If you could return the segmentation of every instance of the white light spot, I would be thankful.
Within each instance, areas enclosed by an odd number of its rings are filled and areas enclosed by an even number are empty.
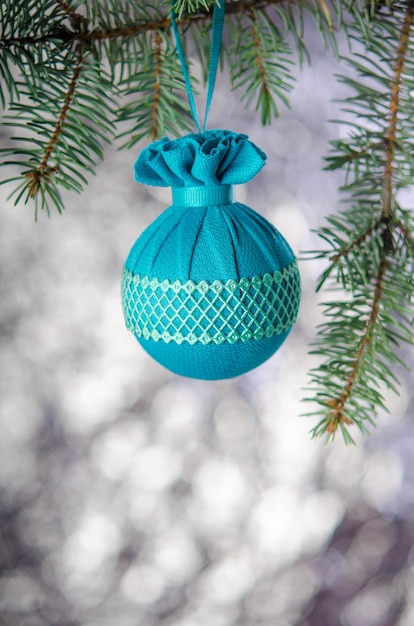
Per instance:
[[[179,478],[182,468],[182,461],[179,455],[169,448],[162,446],[153,446],[145,448],[134,462],[130,469],[129,476],[129,482],[136,487],[149,491],[159,491],[167,488]]]
[[[126,598],[134,603],[144,605],[156,602],[162,594],[165,586],[165,582],[159,570],[148,565],[134,565],[126,572],[121,582],[121,591]]]
[[[335,529],[342,518],[344,513],[344,504],[338,496],[332,492],[316,492],[305,499],[300,512],[300,527],[302,538],[303,552],[310,553],[314,552],[322,547],[327,541]]]
[[[105,561],[117,553],[121,544],[121,536],[119,528],[110,518],[99,512],[95,511],[91,511],[86,513],[81,519],[77,528],[73,534],[69,536],[64,547],[63,556],[64,567],[69,574],[72,573],[79,575],[79,578],[93,576],[96,571],[100,569]]]
[[[371,457],[368,462],[366,471],[362,481],[362,489],[368,502],[377,507],[383,510],[397,494],[400,489],[403,472],[401,461],[396,455],[390,452],[376,452]]]
[[[250,587],[255,578],[255,568],[251,558],[247,551],[240,550],[239,552],[210,567],[202,577],[195,595],[201,603],[225,605],[233,603],[243,596]]]
[[[214,415],[215,428],[219,436],[226,441],[231,441],[243,439],[253,434],[254,424],[253,420],[252,409],[246,401],[241,398],[232,397],[225,397],[218,405]]]
[[[96,440],[91,449],[91,458],[100,471],[108,478],[115,480],[119,479],[127,473],[134,460],[140,453],[141,448],[145,445],[146,439],[146,430],[142,423],[135,423],[126,423],[112,428]]]
[[[249,497],[246,481],[239,468],[231,462],[217,459],[212,459],[203,465],[199,470],[194,479],[194,489],[196,494],[194,514],[196,524],[211,528],[230,522],[239,517],[248,505]]]
[[[154,549],[154,561],[168,581],[176,583],[182,583],[190,579],[193,574],[201,565],[201,555],[194,541],[182,530],[177,529],[163,535],[155,542]]]
[[[250,522],[250,536],[258,551],[265,555],[277,565],[281,565],[298,556],[301,548],[301,535],[298,531],[297,519],[300,514],[300,503],[298,494],[287,488],[279,487],[266,490],[252,511]]]
[[[163,387],[156,395],[151,407],[151,413],[153,417],[159,423],[159,438],[163,441],[183,444],[187,446],[191,445],[200,423],[204,410],[201,397],[195,390],[186,385],[182,385],[175,383]]]
[[[395,599],[392,595],[390,587],[382,586],[379,586],[364,590],[355,596],[344,610],[341,621],[344,626],[373,626],[381,622],[390,606]]]
[[[28,611],[35,608],[42,599],[42,595],[38,585],[33,579],[21,573],[17,573],[8,577],[4,577],[0,587],[0,608],[5,611]]]
[[[285,119],[283,125],[283,131],[276,129],[272,129],[272,148],[274,153],[279,156],[289,159],[294,159],[308,154],[312,147],[313,139],[312,135],[306,126],[297,120],[291,120]]]

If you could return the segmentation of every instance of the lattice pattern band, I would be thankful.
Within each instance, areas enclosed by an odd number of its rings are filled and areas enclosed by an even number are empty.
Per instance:
[[[281,333],[290,329],[297,317],[300,297],[300,278],[296,260],[281,271],[239,280],[215,281],[210,283],[203,281],[197,283],[190,280],[185,282],[164,280],[134,274],[125,267],[122,284],[122,299],[126,326],[139,338],[151,339],[158,341],[195,344],[199,341],[203,344],[245,341],[255,340]]]

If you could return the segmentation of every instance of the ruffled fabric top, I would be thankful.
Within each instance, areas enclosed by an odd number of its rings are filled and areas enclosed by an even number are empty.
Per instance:
[[[250,142],[247,135],[239,134],[226,130],[212,130],[201,133],[190,134],[178,139],[172,140],[166,137],[151,144],[141,152],[134,165],[134,175],[137,182],[155,186],[179,188],[184,187],[243,184],[253,178],[264,166],[267,158],[264,152]]]

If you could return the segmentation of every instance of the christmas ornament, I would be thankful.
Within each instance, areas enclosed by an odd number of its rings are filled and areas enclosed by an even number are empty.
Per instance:
[[[234,377],[253,369],[269,358],[283,343],[297,317],[300,297],[300,279],[296,260],[290,247],[278,230],[263,217],[247,206],[235,201],[233,185],[245,183],[255,176],[265,164],[266,155],[244,135],[225,130],[205,130],[207,114],[210,105],[219,53],[224,6],[224,1],[221,9],[216,5],[213,20],[213,46],[208,96],[203,131],[200,127],[178,36],[177,44],[194,118],[199,132],[174,140],[164,138],[149,145],[139,156],[134,167],[136,182],[172,188],[172,205],[157,218],[136,241],[125,263],[122,286],[122,301],[126,325],[146,351],[160,363],[177,374],[199,379],[218,379]]]

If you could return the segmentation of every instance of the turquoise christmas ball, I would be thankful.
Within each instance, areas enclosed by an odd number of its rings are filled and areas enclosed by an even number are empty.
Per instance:
[[[278,349],[287,336],[297,316],[300,297],[300,280],[296,261],[291,249],[279,231],[261,216],[243,204],[233,203],[228,205],[201,207],[171,207],[150,225],[135,243],[125,264],[122,289],[123,307],[127,326],[134,334],[144,349],[160,363],[177,374],[199,379],[222,379],[240,375],[260,365]]]
[[[188,377],[209,380],[235,377],[255,368],[272,356],[285,340],[297,317],[300,299],[300,277],[295,257],[287,241],[271,223],[246,205],[233,201],[232,186],[235,176],[226,179],[223,174],[219,180],[190,181],[180,186],[170,179],[166,182],[173,187],[173,204],[158,217],[141,235],[132,247],[124,267],[122,286],[122,302],[126,325],[146,351],[161,364],[173,372]],[[148,165],[138,161],[139,179],[148,182],[143,165]],[[195,136],[202,148],[206,137]],[[197,159],[191,154],[192,168]]]

